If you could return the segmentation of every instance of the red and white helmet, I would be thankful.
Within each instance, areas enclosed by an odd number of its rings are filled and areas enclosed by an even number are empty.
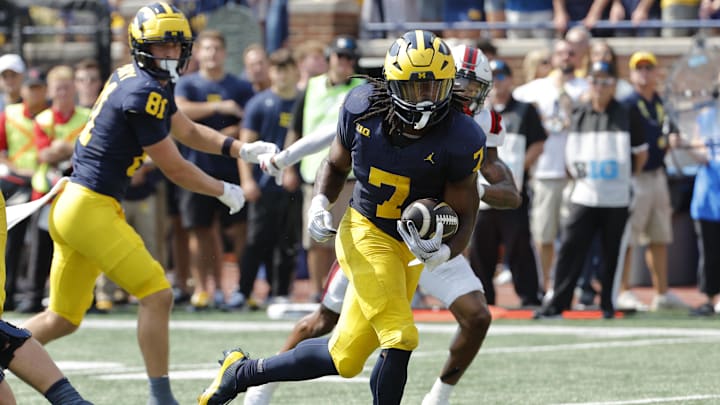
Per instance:
[[[455,85],[466,90],[470,94],[465,94],[472,99],[471,103],[468,107],[470,111],[474,114],[482,108],[488,94],[492,87],[493,80],[489,62],[487,58],[480,49],[463,44],[452,47],[452,52],[456,67],[456,76]],[[470,84],[475,81],[475,85]]]

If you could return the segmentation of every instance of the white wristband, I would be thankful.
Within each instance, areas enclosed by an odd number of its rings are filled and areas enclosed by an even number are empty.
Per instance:
[[[322,208],[324,210],[329,210],[330,204],[330,203],[327,197],[323,194],[318,194],[312,198],[310,208],[318,206]]]

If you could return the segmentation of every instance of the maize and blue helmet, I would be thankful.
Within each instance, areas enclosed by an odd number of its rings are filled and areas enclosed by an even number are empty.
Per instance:
[[[184,14],[175,6],[162,2],[158,2],[141,8],[128,26],[128,34],[131,53],[138,66],[145,70],[158,79],[176,81],[185,69],[192,53],[193,35],[188,21]],[[150,45],[161,43],[181,43],[181,54],[179,59],[162,59],[154,57],[150,51]]]
[[[456,71],[451,50],[444,41],[429,31],[415,30],[406,33],[395,41],[389,48],[385,58],[383,73],[396,115],[405,123],[417,130],[436,124],[448,114]]]

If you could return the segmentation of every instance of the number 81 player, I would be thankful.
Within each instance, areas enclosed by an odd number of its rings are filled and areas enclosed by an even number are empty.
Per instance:
[[[168,325],[173,296],[162,267],[148,252],[138,234],[126,222],[120,204],[133,174],[148,155],[171,181],[194,192],[214,196],[229,207],[231,213],[239,211],[244,204],[243,190],[238,186],[214,179],[183,158],[168,133],[187,146],[209,153],[222,154],[232,158],[276,150],[273,144],[259,144],[248,148],[239,141],[192,121],[177,109],[174,99],[174,83],[184,69],[190,57],[193,39],[188,20],[178,9],[166,3],[154,3],[139,10],[128,28],[133,62],[116,70],[107,82],[75,147],[73,157],[73,173],[68,184],[53,203],[49,224],[54,247],[50,281],[50,304],[47,310],[28,320],[24,325],[43,344],[74,332],[79,326],[92,301],[95,280],[101,272],[140,301],[138,313],[138,338],[150,383],[149,404],[175,404],[168,378]]]

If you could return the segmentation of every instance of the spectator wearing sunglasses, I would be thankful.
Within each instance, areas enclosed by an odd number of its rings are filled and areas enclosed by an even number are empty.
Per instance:
[[[642,123],[636,111],[628,109],[614,99],[617,74],[614,65],[604,62],[597,62],[591,65],[588,78],[589,87],[589,101],[580,105],[573,113],[565,150],[566,168],[574,182],[570,197],[568,218],[564,223],[556,267],[553,296],[536,314],[536,318],[555,317],[571,307],[575,287],[594,236],[599,233],[604,264],[600,278],[602,286],[600,305],[604,319],[615,317],[612,291],[623,233],[628,217],[630,203],[631,173],[639,173],[647,159],[647,144],[643,133]]]
[[[612,65],[617,66],[617,56],[614,50],[605,39],[595,39],[591,42],[587,71],[593,63],[600,61],[604,61]],[[617,78],[615,93],[615,99],[621,102],[630,96],[634,92],[633,85],[626,80],[621,78]]]

